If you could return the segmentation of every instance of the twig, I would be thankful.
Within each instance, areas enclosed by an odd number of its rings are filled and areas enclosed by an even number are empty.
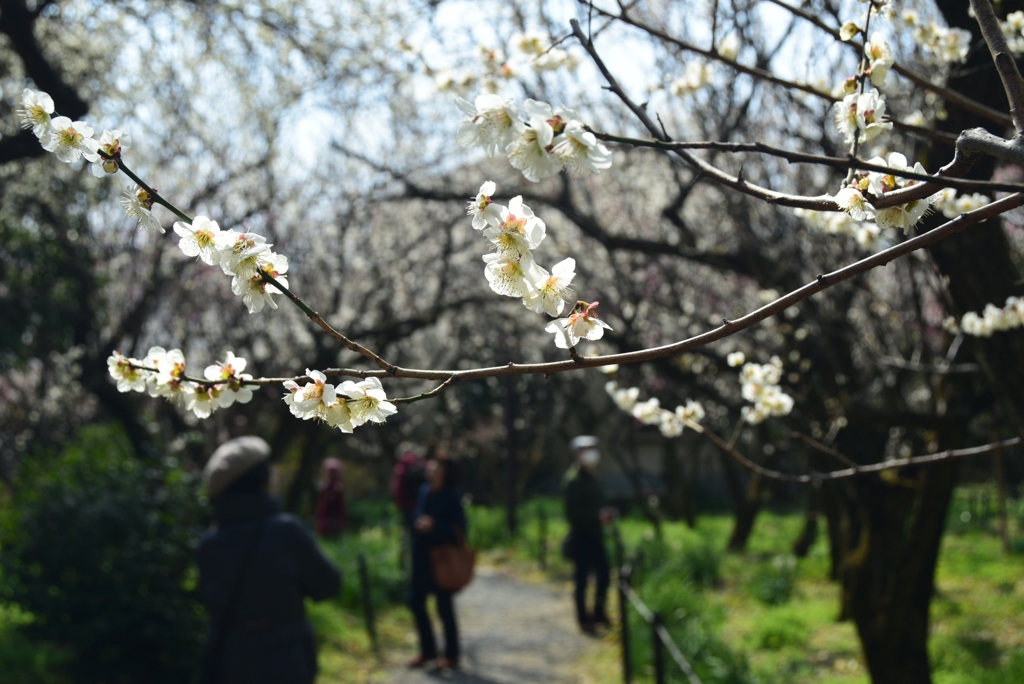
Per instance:
[[[392,399],[391,402],[395,404],[405,403],[406,404],[411,403],[436,396],[448,388],[454,382],[454,375],[433,389],[423,393],[409,397]]]
[[[1024,133],[1024,82],[1011,54],[990,0],[971,0],[971,6],[977,18],[982,34],[992,55],[1010,106],[1010,115],[1017,135]]]
[[[1016,192],[1024,191],[1024,184],[973,180],[935,174],[917,173],[911,170],[900,170],[877,164],[855,157],[838,157],[799,152],[758,142],[690,141],[671,141],[639,139],[602,132],[587,127],[595,136],[603,141],[672,151],[679,149],[708,150],[732,154],[755,153],[781,158],[792,163],[806,163],[838,168],[880,172],[903,178],[925,181],[938,186],[969,190]]]
[[[892,66],[893,71],[903,76],[919,87],[926,89],[943,97],[946,101],[960,106],[966,110],[1000,125],[1007,126],[1013,125],[1011,118],[1004,113],[987,106],[947,87],[932,82],[908,68],[897,63]],[[816,16],[800,8],[795,7],[781,0],[767,0],[810,23],[842,43],[839,31],[829,26]],[[859,52],[863,52],[863,43],[855,39],[845,43]]]
[[[785,473],[764,467],[752,461],[739,452],[716,434],[705,427],[703,434],[728,455],[744,467],[767,478],[799,484],[805,484],[830,481],[912,466],[929,464],[942,461],[985,454],[1020,444],[1024,441],[1020,436],[998,442],[970,448],[950,450],[933,454],[918,456],[866,465],[857,465],[844,469],[827,472],[814,472],[800,475]]]

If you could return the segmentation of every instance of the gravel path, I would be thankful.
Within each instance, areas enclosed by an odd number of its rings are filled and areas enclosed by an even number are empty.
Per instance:
[[[580,682],[573,665],[600,647],[600,641],[583,636],[576,626],[570,592],[524,582],[481,566],[469,588],[456,597],[456,606],[463,651],[459,671],[442,674],[393,668],[384,681],[395,684],[437,684],[444,682],[467,684],[566,684]],[[435,620],[439,640],[443,642],[439,622]]]

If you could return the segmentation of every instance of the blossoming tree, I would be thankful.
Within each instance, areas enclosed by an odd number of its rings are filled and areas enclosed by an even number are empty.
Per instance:
[[[279,254],[274,205],[264,208],[255,228],[246,225],[187,191],[188,164],[167,192],[156,165],[145,179],[132,160],[142,137],[122,122],[103,132],[84,121],[85,104],[39,70],[18,98],[22,135],[0,141],[0,155],[31,137],[59,161],[132,182],[119,198],[125,215],[196,263],[187,266],[206,289],[232,293],[245,316],[273,317],[294,306],[320,341],[312,358],[275,364],[281,373],[261,375],[235,349],[213,350],[196,366],[160,339],[137,355],[113,352],[106,363],[118,391],[169,398],[200,420],[271,386],[295,418],[350,433],[402,413],[403,405],[448,395],[472,380],[522,375],[550,376],[594,367],[623,367],[607,387],[615,405],[670,438],[696,431],[759,477],[841,483],[828,490],[834,560],[847,597],[843,609],[857,624],[873,680],[927,682],[927,609],[944,514],[955,479],[954,457],[1019,444],[1024,391],[1016,382],[1023,318],[1014,285],[1018,276],[997,218],[1024,204],[1019,183],[995,176],[996,165],[1018,165],[1024,87],[1014,65],[1024,13],[995,14],[986,0],[971,3],[976,19],[959,3],[937,3],[929,16],[876,0],[845,5],[831,23],[809,9],[773,0],[768,15],[711,6],[703,30],[687,29],[688,13],[665,6],[579,4],[576,18],[546,35],[522,32],[508,38],[520,61],[488,49],[468,77],[422,67],[449,96],[453,142],[499,160],[448,173],[448,179],[387,165],[381,148],[352,151],[350,141],[335,141],[337,150],[400,187],[391,199],[428,204],[469,199],[458,252],[476,258],[444,260],[443,272],[473,273],[477,286],[509,301],[475,306],[482,328],[495,316],[528,320],[545,347],[528,361],[476,366],[408,366],[333,321],[371,315],[369,301],[392,306],[397,294],[375,301],[372,284],[386,275],[369,267],[365,305],[346,318],[328,298],[349,286],[315,270],[323,244],[351,239],[309,240],[307,255]],[[717,437],[719,425],[774,425],[795,411],[810,426],[814,473],[779,472],[743,455],[735,440]],[[967,338],[1013,429],[1001,440],[963,451],[965,412],[950,411],[950,395],[977,389],[948,375],[958,349]],[[665,406],[625,381],[629,365],[706,353],[716,369],[738,368],[736,382],[726,387],[721,377],[677,382],[701,397],[680,396]],[[607,58],[606,32],[636,36],[674,78],[640,85],[628,67]],[[552,72],[593,67],[574,82],[578,93],[605,87],[617,101],[556,104]],[[886,319],[870,299],[917,309],[910,330]],[[879,398],[883,387],[898,385],[918,392],[917,398]],[[810,33],[758,32],[781,20]],[[986,75],[958,79],[955,69],[966,60]],[[614,348],[618,353],[580,354],[584,341]],[[814,82],[830,73],[826,63],[844,75],[838,84]],[[859,275],[869,279],[866,293],[843,283]],[[349,350],[360,363],[335,364],[339,349]],[[159,289],[139,299],[141,309],[157,305]],[[895,261],[896,278],[869,273]],[[301,203],[287,207],[289,221],[302,222]],[[588,237],[586,243],[561,237],[556,227]],[[915,435],[893,438],[892,429],[910,424]],[[799,49],[800,35],[812,35],[810,56]],[[837,457],[849,461],[839,471],[821,464]],[[430,383],[415,393],[399,390],[408,382]],[[761,140],[740,139],[756,122]],[[658,369],[683,375],[697,364],[690,365]],[[739,336],[759,323],[766,336]],[[784,260],[779,244],[805,258]],[[885,364],[919,374],[898,378]],[[916,481],[914,490],[895,486],[900,477]],[[5,6],[0,24],[19,17]],[[610,256],[602,261],[593,246],[603,245]],[[254,164],[273,165],[271,153]]]

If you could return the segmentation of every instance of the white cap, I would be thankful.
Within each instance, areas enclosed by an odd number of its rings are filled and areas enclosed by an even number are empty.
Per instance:
[[[211,456],[204,469],[203,478],[208,494],[212,498],[218,495],[242,475],[258,464],[269,459],[270,453],[269,443],[257,436],[243,436],[225,442]]]
[[[584,449],[597,447],[599,442],[596,436],[589,435],[580,435],[572,439],[569,444],[569,448],[570,452],[575,452]]]

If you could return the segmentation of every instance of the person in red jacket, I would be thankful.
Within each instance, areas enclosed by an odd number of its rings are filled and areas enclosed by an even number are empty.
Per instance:
[[[346,528],[346,509],[344,487],[342,476],[343,469],[342,462],[335,458],[328,458],[323,463],[321,483],[318,489],[318,497],[315,515],[315,526],[317,534],[329,538],[339,536]]]

